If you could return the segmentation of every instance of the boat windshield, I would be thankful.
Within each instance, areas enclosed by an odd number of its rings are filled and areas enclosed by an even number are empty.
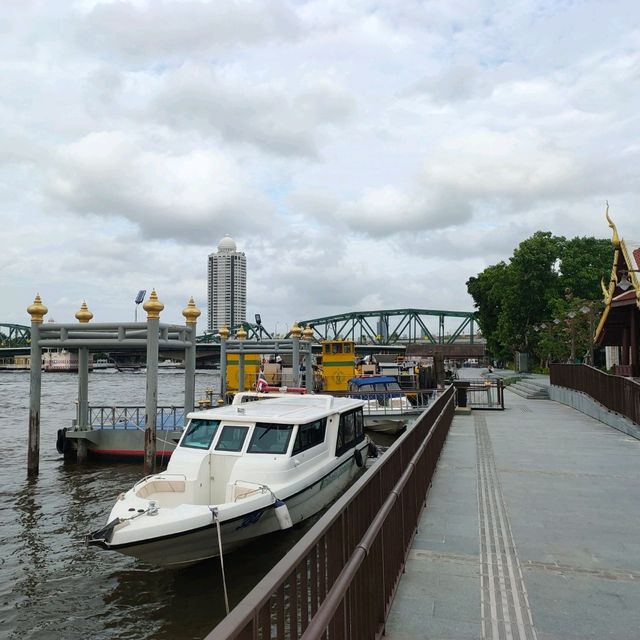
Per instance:
[[[212,442],[213,438],[220,423],[219,420],[198,419],[194,418],[190,422],[186,432],[181,442],[180,446],[184,447],[200,449],[208,449]]]
[[[256,423],[251,440],[247,449],[247,453],[270,453],[281,454],[286,453],[291,435],[293,430],[293,426],[289,425],[273,423]]]

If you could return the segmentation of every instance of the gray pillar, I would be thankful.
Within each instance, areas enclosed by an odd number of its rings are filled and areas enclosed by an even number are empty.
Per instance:
[[[308,393],[312,393],[314,389],[314,382],[313,359],[311,344],[311,341],[308,341],[308,352],[305,357],[305,383],[306,389]]]
[[[88,414],[88,383],[89,361],[89,353],[88,348],[84,347],[78,350],[78,427],[81,429],[87,429],[89,425]]]
[[[156,467],[156,429],[157,407],[158,364],[159,338],[159,315],[164,307],[159,301],[154,289],[149,300],[142,306],[147,313],[147,351],[146,364],[147,368],[146,383],[145,424],[145,438],[144,471],[145,475],[154,474]]]
[[[30,373],[30,393],[29,416],[28,461],[28,476],[36,476],[39,472],[39,451],[40,429],[41,389],[42,352],[39,342],[39,329],[41,322],[33,320],[31,326],[31,350]]]
[[[195,403],[195,380],[196,358],[196,324],[188,328],[189,333],[188,338],[191,342],[191,346],[185,350],[185,380],[184,405],[185,419],[187,413],[193,411]]]
[[[245,355],[243,349],[243,343],[241,340],[239,343],[239,351],[238,355],[239,359],[238,364],[238,391],[245,391]]]
[[[193,411],[195,403],[195,381],[196,359],[196,332],[197,318],[202,314],[196,306],[192,296],[182,313],[186,320],[187,338],[190,342],[190,346],[185,351],[185,376],[184,409],[185,419],[188,412]]]
[[[226,327],[222,327],[219,331],[220,337],[220,399],[225,400],[227,388],[227,358],[226,347],[227,339],[229,335],[229,331]]]
[[[296,336],[296,332],[292,332],[292,375],[293,379],[292,384],[293,387],[299,387],[300,385],[299,356],[299,343],[300,339],[299,334]]]

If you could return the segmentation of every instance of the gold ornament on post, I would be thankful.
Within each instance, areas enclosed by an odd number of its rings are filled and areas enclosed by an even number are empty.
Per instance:
[[[187,307],[183,308],[182,315],[185,317],[187,325],[195,325],[197,322],[197,318],[201,315],[201,311],[197,307],[193,298],[194,297],[190,297]]]
[[[237,332],[236,335],[236,339],[242,341],[246,339],[248,334],[247,333],[245,329],[241,326]]]
[[[156,292],[154,288],[151,293],[148,301],[143,304],[143,308],[147,313],[147,319],[159,319],[160,313],[164,308],[164,306],[159,300]]]
[[[290,332],[293,338],[300,338],[302,334],[302,330],[300,326],[296,322],[293,326]]]
[[[228,339],[230,332],[228,328],[224,325],[219,329],[218,334],[219,334],[221,339],[224,340]]]
[[[43,304],[41,299],[39,293],[37,293],[33,303],[26,309],[30,316],[31,314],[32,322],[39,324],[43,322],[43,317],[48,313],[48,308]]]
[[[75,315],[76,319],[81,323],[88,323],[93,317],[93,313],[89,310],[87,306],[86,301],[83,302],[80,309]]]
[[[313,329],[311,325],[307,324],[303,332],[303,337],[305,340],[312,341],[313,339],[314,334]]]

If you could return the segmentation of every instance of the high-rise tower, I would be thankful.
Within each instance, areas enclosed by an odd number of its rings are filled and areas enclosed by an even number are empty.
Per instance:
[[[235,242],[228,234],[218,243],[217,252],[208,255],[208,330],[217,332],[224,324],[229,328],[246,320],[246,258],[244,252],[237,252]]]

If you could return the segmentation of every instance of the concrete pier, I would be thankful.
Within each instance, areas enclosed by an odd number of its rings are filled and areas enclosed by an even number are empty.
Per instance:
[[[473,411],[471,415],[456,415],[422,517],[388,620],[385,637],[390,640],[443,639],[581,640],[606,638],[624,640],[640,637],[640,450],[639,441],[572,408],[549,400],[526,399],[507,391],[505,412]]]

